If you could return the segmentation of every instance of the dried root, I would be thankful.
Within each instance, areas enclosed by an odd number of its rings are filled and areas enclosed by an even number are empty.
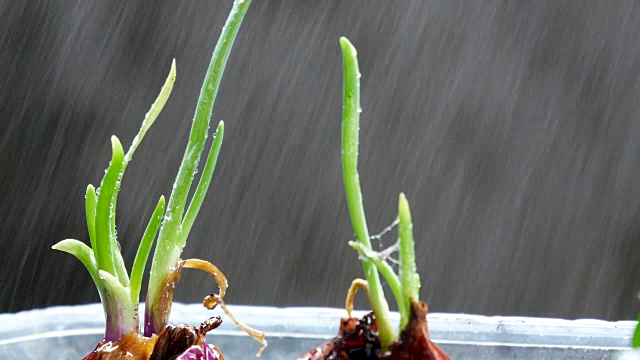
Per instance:
[[[256,356],[260,356],[268,344],[265,337],[265,333],[252,328],[238,321],[232,313],[228,309],[223,300],[228,284],[227,280],[223,273],[215,266],[209,262],[199,259],[180,260],[179,267],[198,269],[207,272],[215,281],[219,288],[219,294],[213,294],[206,296],[203,300],[203,304],[207,309],[212,310],[216,308],[219,304],[225,313],[233,322],[250,336],[263,345],[261,349],[257,352]]]
[[[368,295],[369,290],[367,281],[360,278],[355,278],[352,282],[346,296],[345,304],[345,308],[348,314],[348,317],[351,318],[353,309],[353,303],[355,296],[359,289],[363,289]]]

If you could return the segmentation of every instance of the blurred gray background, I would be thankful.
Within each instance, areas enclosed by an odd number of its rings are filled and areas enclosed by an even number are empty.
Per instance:
[[[395,219],[398,192],[405,191],[412,206],[422,292],[432,311],[579,318],[632,319],[640,309],[636,296],[640,281],[640,4],[635,0],[596,1],[254,1],[237,38],[214,110],[213,121],[226,120],[225,141],[209,194],[183,255],[211,260],[229,277],[228,303],[261,305],[341,307],[351,279],[364,276],[355,252],[346,243],[353,237],[343,193],[339,152],[343,72],[338,37],[346,34],[359,50],[363,86],[360,172],[371,233],[379,232]],[[181,159],[206,66],[230,7],[230,1],[0,1],[0,271],[0,312],[100,301],[88,274],[77,259],[49,248],[65,237],[88,241],[84,216],[84,190],[88,183],[98,184],[110,157],[109,136],[115,134],[128,146],[167,75],[172,58],[177,58],[177,82],[166,108],[138,150],[124,180],[118,204],[118,234],[128,265],[159,195],[168,196]],[[177,301],[197,302],[215,287],[203,274],[186,270],[176,291]],[[384,247],[395,242],[395,230],[383,238]]]

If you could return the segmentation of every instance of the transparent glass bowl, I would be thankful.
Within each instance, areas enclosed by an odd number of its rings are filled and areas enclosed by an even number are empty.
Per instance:
[[[431,338],[454,359],[614,359],[618,357],[621,350],[627,349],[636,324],[632,321],[609,322],[598,320],[568,320],[520,317],[488,317],[474,315],[432,313],[428,315]],[[0,359],[80,359],[91,351],[102,338],[104,322],[102,308],[99,304],[41,309],[11,314],[0,314]],[[317,345],[326,341],[337,334],[340,318],[346,315],[345,310],[326,308],[283,308],[244,306],[228,306],[238,319],[248,325],[266,332],[269,346],[262,355],[261,359],[295,359]],[[208,340],[219,347],[227,359],[252,359],[261,345],[245,335],[223,315],[224,324],[208,334]],[[222,314],[216,311],[208,311],[199,304],[188,305],[174,304],[170,322],[175,324],[184,323],[195,325],[212,316]],[[358,317],[362,316],[365,312],[355,312]],[[394,321],[398,322],[398,316],[394,313]]]

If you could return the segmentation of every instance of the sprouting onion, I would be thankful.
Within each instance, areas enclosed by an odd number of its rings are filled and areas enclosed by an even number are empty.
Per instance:
[[[165,199],[162,195],[152,215],[141,242],[129,278],[117,244],[115,225],[115,205],[121,181],[127,164],[131,160],[138,145],[165,105],[172,90],[176,75],[175,60],[158,97],[145,117],[141,128],[134,140],[126,156],[117,137],[111,136],[112,159],[97,191],[92,185],[88,185],[86,193],[86,217],[91,247],[77,240],[68,239],[55,244],[52,248],[75,255],[87,268],[98,290],[103,304],[106,318],[105,340],[114,342],[130,331],[138,332],[139,327],[138,308],[140,288],[145,264],[164,212]]]
[[[158,238],[154,252],[146,303],[143,338],[148,339],[154,338],[166,327],[171,308],[174,284],[178,281],[182,267],[200,268],[211,273],[208,262],[196,259],[181,261],[180,256],[210,184],[223,139],[224,125],[222,120],[217,126],[214,138],[196,189],[187,207],[187,199],[208,134],[213,105],[232,46],[251,0],[235,0],[231,11],[215,49],[199,97],[187,147],[165,211],[165,199],[161,196],[143,235],[129,276],[116,236],[116,212],[117,198],[124,173],[138,146],[166,103],[176,78],[176,69],[174,60],[168,77],[157,98],[146,115],[139,131],[126,153],[117,137],[111,137],[112,158],[98,189],[89,184],[86,193],[86,217],[91,247],[77,240],[69,239],[57,243],[53,248],[76,256],[85,266],[93,279],[102,301],[106,319],[105,342],[114,342],[132,334],[140,334],[139,301],[143,275],[156,234]],[[210,309],[221,303],[225,312],[240,326],[266,346],[263,334],[237,322],[228,311],[222,299],[227,284],[223,274],[216,269],[214,278],[222,289],[214,304],[205,303]],[[203,329],[210,329],[214,327],[203,325]]]
[[[348,243],[359,252],[368,285],[368,297],[376,319],[382,353],[386,352],[394,342],[398,340],[398,335],[407,327],[411,313],[411,302],[419,301],[420,278],[416,271],[412,220],[408,202],[404,194],[400,193],[398,209],[399,265],[399,274],[395,273],[391,265],[387,263],[385,253],[373,252],[367,227],[357,167],[358,159],[360,103],[360,76],[356,50],[347,38],[341,37],[340,42],[343,56],[344,78],[344,98],[342,136],[342,160],[345,191],[353,228],[357,240]],[[383,275],[395,298],[401,318],[399,333],[395,332],[391,324],[388,305],[379,278],[378,271]]]
[[[341,319],[338,335],[328,342],[315,347],[297,359],[300,360],[363,359],[422,359],[449,360],[448,356],[435,344],[429,338],[426,315],[428,311],[427,304],[419,300],[420,280],[416,267],[412,221],[408,201],[403,193],[399,194],[398,217],[383,233],[398,225],[398,242],[389,248],[378,252],[372,250],[371,239],[380,238],[382,234],[370,237],[366,220],[358,171],[360,99],[360,76],[356,48],[343,36],[340,40],[343,58],[344,84],[342,130],[342,159],[344,187],[352,225],[357,240],[348,242],[358,253],[363,266],[366,280],[354,279],[348,291],[345,301],[347,317]],[[384,277],[395,298],[401,318],[399,332],[395,332],[389,316],[389,307],[381,283],[379,273]],[[373,312],[366,315],[361,319],[354,318],[352,314],[354,297],[360,288],[366,292]],[[399,250],[399,270],[397,274],[387,260],[390,254]]]

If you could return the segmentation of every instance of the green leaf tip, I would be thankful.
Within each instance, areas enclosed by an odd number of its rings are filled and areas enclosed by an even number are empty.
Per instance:
[[[86,267],[98,289],[100,289],[99,285],[100,281],[98,273],[98,268],[93,250],[83,243],[74,239],[65,239],[53,245],[52,249],[68,253],[76,257]]]
[[[357,56],[357,51],[353,44],[351,43],[349,39],[343,36],[339,39],[343,53],[347,53],[355,57]]]
[[[138,133],[134,138],[130,147],[125,157],[125,163],[120,175],[120,179],[124,175],[128,162],[130,162],[135,151],[140,143],[163,109],[166,104],[171,93],[176,79],[176,62],[174,58],[171,65],[170,72],[162,87],[160,92],[156,99],[152,104],[149,110],[145,115],[142,125]]]
[[[112,135],[111,137],[112,149],[114,156],[123,157],[124,157],[124,151],[121,143],[117,137],[118,136]]]

